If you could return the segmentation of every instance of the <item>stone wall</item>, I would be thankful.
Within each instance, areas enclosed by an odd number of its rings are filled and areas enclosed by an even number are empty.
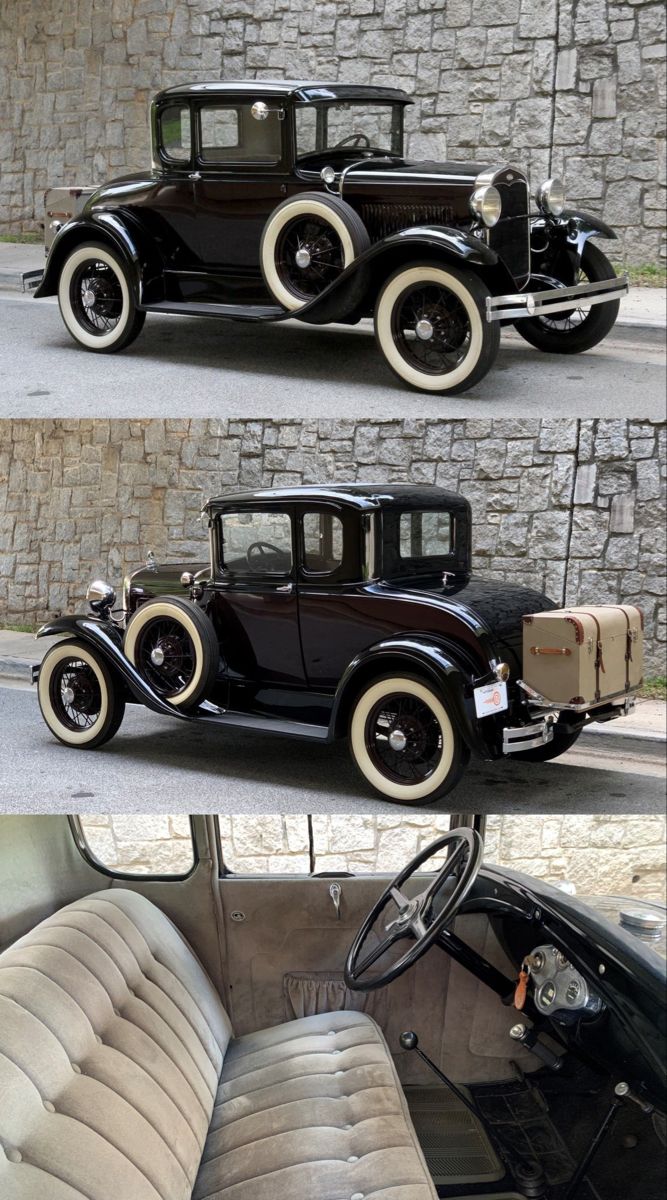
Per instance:
[[[409,152],[417,156],[479,158],[495,162],[510,158],[528,168],[534,185],[552,173],[564,174],[572,202],[600,213],[620,230],[623,241],[617,255],[632,261],[654,261],[664,252],[664,7],[660,0],[421,0],[409,6],[401,0],[138,0],[4,0],[0,12],[0,89],[5,101],[0,112],[0,228],[34,230],[42,216],[41,195],[48,184],[101,182],[111,175],[148,164],[147,106],[155,90],[187,80],[254,77],[301,77],[397,84],[416,96],[408,117]]]
[[[564,881],[574,884],[579,895],[610,894],[665,899],[665,818],[657,815],[551,815],[530,817],[494,816],[487,818],[486,859],[533,875],[555,884]],[[389,814],[385,816],[313,816],[314,871],[369,873],[398,871],[413,855],[449,828],[449,816]],[[113,869],[138,873],[179,873],[189,871],[192,861],[189,821],[185,816],[124,816],[90,815],[82,818],[89,845],[105,865]],[[219,816],[220,832],[226,867],[240,874],[306,874],[310,872],[308,816],[271,815],[261,816]]]
[[[665,674],[664,540],[665,518],[665,426],[646,421],[513,419],[452,421],[200,421],[180,420],[18,420],[0,423],[0,624],[35,623],[52,614],[81,608],[88,580],[101,574],[120,588],[124,571],[142,564],[151,549],[159,560],[207,557],[206,536],[198,521],[201,505],[211,495],[236,488],[361,479],[436,483],[466,495],[473,506],[474,570],[492,579],[514,578],[543,589],[558,602],[640,603],[646,614],[647,673]]]

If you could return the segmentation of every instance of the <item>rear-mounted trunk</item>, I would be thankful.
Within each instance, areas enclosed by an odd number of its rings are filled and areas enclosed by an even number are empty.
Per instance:
[[[580,710],[629,695],[641,685],[643,670],[643,619],[641,611],[633,606],[591,606],[537,613],[523,617],[523,681],[527,688],[555,706]]]

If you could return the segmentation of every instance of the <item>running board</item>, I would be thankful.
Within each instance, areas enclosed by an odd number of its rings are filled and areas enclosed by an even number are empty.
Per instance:
[[[173,301],[162,301],[155,303],[141,306],[143,311],[179,315],[207,316],[221,318],[254,322],[271,322],[290,315],[286,310],[279,306],[269,305],[240,305],[217,303],[204,303]]]
[[[215,708],[211,703],[198,708],[192,715],[196,722],[221,726],[225,726],[278,735],[288,736],[317,741],[330,741],[328,726],[309,724],[288,719],[284,719]]]

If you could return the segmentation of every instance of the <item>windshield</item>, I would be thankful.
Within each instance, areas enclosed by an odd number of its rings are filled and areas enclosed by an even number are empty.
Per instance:
[[[403,106],[399,104],[380,104],[366,101],[344,102],[311,103],[296,107],[296,125],[297,157],[301,158],[337,151],[370,151],[401,156],[403,140]]]

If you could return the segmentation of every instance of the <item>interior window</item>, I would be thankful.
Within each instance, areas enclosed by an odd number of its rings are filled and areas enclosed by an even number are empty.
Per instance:
[[[194,851],[189,817],[185,815],[81,815],[80,828],[91,857],[110,872],[124,875],[149,876],[180,876],[188,874],[194,865]]]
[[[286,512],[227,512],[221,517],[223,570],[233,574],[288,575],[292,569],[292,542],[291,519]]]
[[[234,162],[277,163],[281,157],[281,124],[276,113],[270,113],[266,120],[258,121],[253,117],[251,103],[231,106],[203,106],[200,110],[200,135],[201,157],[203,161],[214,163]]]
[[[191,152],[191,137],[190,110],[188,106],[180,105],[169,105],[162,109],[159,117],[160,125],[160,144],[165,155],[172,160],[186,162],[190,160]]]
[[[242,875],[332,873],[365,875],[372,874],[395,874],[410,858],[450,829],[449,814],[424,822],[423,818],[397,822],[394,818],[354,815],[276,815],[266,816],[218,816],[224,871]],[[432,871],[444,863],[444,852],[426,861],[422,870]]]
[[[318,573],[331,573],[341,566],[343,558],[343,524],[338,516],[325,512],[308,512],[303,515],[302,523],[303,527],[304,553],[303,561],[306,571]]]
[[[450,513],[435,511],[413,511],[400,513],[400,554],[402,558],[413,558],[434,557],[450,554],[452,547],[452,518]]]

